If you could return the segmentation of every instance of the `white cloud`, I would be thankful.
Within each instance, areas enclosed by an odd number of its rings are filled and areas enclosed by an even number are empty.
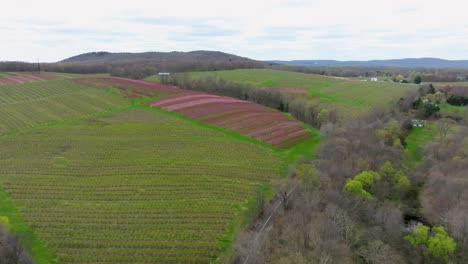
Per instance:
[[[215,1],[211,0],[185,1],[176,0],[164,1],[137,0],[131,1],[57,1],[49,0],[37,1],[15,0],[2,3],[0,21],[0,60],[55,61],[84,52],[101,50],[138,52],[143,51],[167,51],[178,50],[185,51],[201,49],[210,50],[219,50],[257,59],[378,59],[428,56],[455,59],[468,59],[468,21],[465,16],[468,4],[461,0],[446,0],[442,2],[431,0],[357,0],[353,1],[331,0],[324,1],[310,0]]]

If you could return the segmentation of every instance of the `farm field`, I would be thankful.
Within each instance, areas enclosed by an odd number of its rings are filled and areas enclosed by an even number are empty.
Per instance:
[[[90,86],[106,89],[113,87],[119,89],[122,94],[128,98],[153,98],[146,103],[151,106],[178,113],[191,118],[216,126],[234,131],[244,135],[281,148],[286,148],[311,138],[312,134],[300,123],[285,115],[279,111],[271,109],[246,101],[220,96],[180,89],[176,87],[147,82],[113,77],[115,78],[88,78],[75,80],[80,84]]]
[[[370,82],[354,81],[331,77],[311,74],[307,74],[283,71],[258,69],[259,70],[241,70],[206,72],[194,72],[189,74],[193,78],[201,78],[211,76],[220,78],[236,82],[262,87],[276,88],[291,94],[302,94],[311,102],[328,106],[330,108],[336,108],[345,116],[350,117],[364,112],[373,107],[377,106],[381,107],[395,102],[407,93],[418,89],[419,85],[384,82]],[[157,76],[148,78],[148,80],[157,81]]]
[[[42,81],[56,78],[57,77],[53,74],[45,73],[1,73],[0,76],[0,85],[20,83]]]
[[[53,79],[53,80],[12,84],[4,85],[0,86],[0,134],[8,132],[44,124],[85,117],[128,106],[129,102],[123,98],[103,91],[78,85],[70,80],[60,79]]]
[[[279,147],[289,147],[313,136],[298,122],[290,119],[279,111],[270,109],[250,102],[231,98],[201,93],[195,93],[188,95],[176,96],[149,103],[152,106],[179,113],[192,118],[198,119],[207,123],[232,130],[264,142]]]
[[[60,263],[210,263],[229,245],[235,223],[244,213],[250,199],[255,197],[255,190],[278,174],[281,161],[271,148],[264,147],[231,137],[208,128],[196,126],[185,120],[156,112],[140,109],[132,109],[106,116],[43,128],[38,128],[0,137],[0,183],[6,195],[10,196],[23,220],[36,235],[32,254],[38,263],[48,263],[54,260]],[[0,211],[14,221],[20,217],[14,210],[4,210],[7,203],[1,202]],[[38,245],[47,246],[50,254],[35,251]]]

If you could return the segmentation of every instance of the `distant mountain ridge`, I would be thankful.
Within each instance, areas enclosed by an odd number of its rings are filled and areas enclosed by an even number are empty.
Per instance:
[[[335,67],[351,66],[372,67],[392,67],[415,68],[459,68],[468,69],[468,60],[448,60],[437,58],[406,58],[404,59],[376,60],[362,61],[348,61],[326,60],[294,60],[288,61],[276,60],[268,61],[270,62],[290,65],[301,66],[314,66],[318,67],[322,66]]]

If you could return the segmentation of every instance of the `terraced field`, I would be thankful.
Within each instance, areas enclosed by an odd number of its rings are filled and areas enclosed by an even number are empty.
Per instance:
[[[196,72],[189,74],[193,78],[202,78],[210,76],[260,87],[265,87],[277,89],[293,95],[299,95],[304,98],[307,98],[311,103],[320,104],[331,109],[338,109],[344,116],[351,117],[357,114],[364,113],[369,109],[377,106],[381,107],[395,103],[401,97],[407,93],[418,89],[418,85],[387,82],[370,82],[354,81],[318,75],[282,71],[258,69],[259,70],[241,70],[206,72]],[[157,77],[151,77],[147,80],[154,81],[158,81]]]
[[[79,121],[46,128],[40,128],[0,137],[0,183],[12,200],[25,221],[37,236],[37,241],[44,241],[54,257],[44,256],[33,250],[37,263],[50,263],[54,258],[61,263],[208,263],[214,261],[231,240],[233,223],[260,184],[266,183],[277,174],[281,163],[271,149],[236,139],[208,128],[198,127],[187,121],[151,111],[133,109],[103,117]],[[9,214],[2,207],[6,203],[0,203],[0,213]],[[10,219],[17,219],[18,215],[10,211]]]
[[[22,129],[48,123],[86,117],[95,114],[113,110],[127,106],[130,102],[118,96],[91,88],[88,88],[66,79],[55,79],[53,80],[2,85],[0,87],[0,134],[10,131]]]

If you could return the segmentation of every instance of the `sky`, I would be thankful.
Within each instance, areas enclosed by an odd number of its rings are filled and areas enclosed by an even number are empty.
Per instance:
[[[0,61],[54,62],[79,54],[94,51],[125,52],[217,50],[259,60],[329,59],[342,60],[360,60],[429,57],[436,57],[448,59],[468,59],[468,2],[461,0],[434,1],[430,0],[319,0],[258,0],[213,1],[207,0],[179,1],[139,0],[126,1],[88,0],[71,1],[37,0],[2,1],[0,8]]]

